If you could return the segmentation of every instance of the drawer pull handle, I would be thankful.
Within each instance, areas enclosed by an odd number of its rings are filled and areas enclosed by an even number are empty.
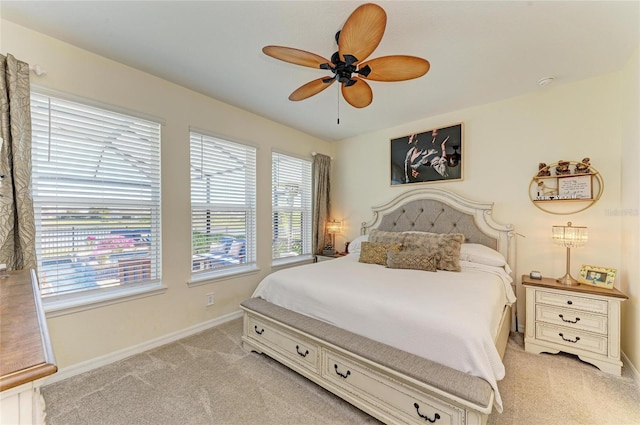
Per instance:
[[[350,371],[348,369],[346,373],[347,374],[343,374],[338,371],[338,365],[336,364],[334,364],[334,368],[336,373],[337,374],[341,377],[345,379],[350,375]]]
[[[258,335],[262,335],[264,331],[264,329],[258,330],[257,325],[254,325],[254,329],[255,331]]]
[[[574,303],[570,300],[568,300],[567,303],[568,305],[572,305]]]
[[[574,343],[578,342],[580,339],[580,337],[576,336],[575,340],[568,339],[563,336],[563,333],[559,333],[559,335],[564,341]]]
[[[420,413],[418,403],[414,403],[414,406],[419,416],[420,417],[431,423],[433,423],[440,419],[440,415],[437,413],[435,413],[434,418],[435,419],[432,419],[427,416]]]
[[[302,357],[306,357],[309,353],[308,349],[307,351],[306,349],[304,353],[299,350],[299,346],[297,344],[296,346],[296,350],[298,354]]]
[[[578,317],[577,316],[575,320],[565,319],[563,316],[563,314],[559,314],[559,316],[562,320],[563,322],[570,323],[576,323],[581,319]]]

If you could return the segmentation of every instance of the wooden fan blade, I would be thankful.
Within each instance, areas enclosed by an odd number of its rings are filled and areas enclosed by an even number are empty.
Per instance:
[[[372,90],[368,83],[358,78],[359,79],[355,79],[356,83],[350,86],[346,86],[346,84],[342,84],[341,90],[344,98],[351,106],[358,108],[363,108],[371,104],[373,97]]]
[[[365,78],[369,80],[390,82],[395,81],[401,81],[408,80],[420,77],[426,74],[430,68],[430,63],[426,60],[418,57],[399,55],[376,58],[360,64],[358,69],[362,69],[369,65],[371,72],[367,75],[360,75],[361,78]]]
[[[330,61],[320,56],[303,50],[280,46],[273,46],[265,46],[262,50],[264,54],[283,61],[295,64],[318,69],[323,64],[331,64]]]
[[[309,82],[305,84],[297,89],[289,96],[289,100],[294,101],[298,101],[303,100],[321,92],[330,86],[335,82],[335,78],[332,76],[328,76],[326,77],[320,78]]]
[[[387,19],[386,14],[382,8],[375,4],[369,3],[360,6],[350,15],[340,33],[338,42],[340,59],[346,62],[344,55],[353,55],[356,59],[355,63],[361,62],[373,52],[380,42],[383,36]]]

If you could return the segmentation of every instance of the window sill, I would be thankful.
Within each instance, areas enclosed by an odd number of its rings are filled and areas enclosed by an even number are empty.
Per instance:
[[[155,282],[135,285],[130,285],[87,292],[56,296],[42,299],[44,309],[47,318],[56,317],[128,301],[156,295],[164,294],[168,288],[162,285],[160,281]]]
[[[313,263],[315,257],[311,255],[300,255],[302,256],[288,257],[277,259],[272,260],[272,265],[271,265],[273,269],[278,269]]]
[[[195,287],[208,284],[213,282],[235,278],[257,273],[260,269],[254,264],[241,267],[236,267],[229,269],[225,269],[203,272],[195,274],[192,274],[191,279],[187,283],[188,287]]]

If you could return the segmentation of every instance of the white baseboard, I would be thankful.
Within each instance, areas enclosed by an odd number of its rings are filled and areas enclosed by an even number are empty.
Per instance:
[[[624,352],[621,352],[621,358],[624,365],[624,367],[628,368],[632,375],[632,376],[638,387],[640,387],[640,373],[633,364]]]
[[[210,320],[182,330],[178,331],[105,355],[61,369],[56,373],[45,378],[43,386],[49,385],[69,378],[77,375],[115,362],[178,340],[203,331],[241,317],[243,314],[241,310]]]

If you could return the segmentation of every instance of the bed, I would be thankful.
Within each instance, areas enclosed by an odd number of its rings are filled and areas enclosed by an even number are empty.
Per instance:
[[[467,200],[451,192],[435,188],[422,188],[405,192],[387,204],[373,208],[374,219],[362,224],[362,235],[352,242],[351,254],[343,258],[278,271],[266,277],[259,285],[251,298],[240,304],[244,314],[243,344],[246,349],[266,354],[385,423],[485,424],[491,411],[502,409],[497,381],[504,376],[503,356],[512,322],[515,298],[512,287],[515,256],[515,240],[512,226],[495,223],[492,214],[493,204]],[[460,241],[463,234],[465,240],[453,250],[458,257],[449,265],[443,250],[428,259],[426,269],[404,268],[402,260],[418,251],[409,249],[415,241]],[[386,263],[368,263],[372,249],[382,248]],[[403,247],[394,255],[392,247]]]

